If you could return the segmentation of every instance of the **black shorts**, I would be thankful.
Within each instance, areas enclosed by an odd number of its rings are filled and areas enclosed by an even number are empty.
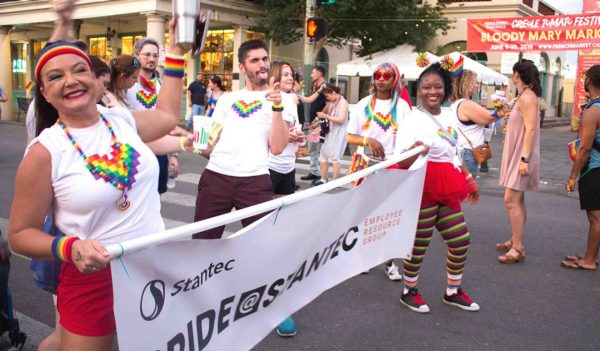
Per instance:
[[[579,181],[579,189],[580,205],[582,210],[594,210],[592,211],[600,210],[600,168],[594,168],[586,173]]]
[[[285,174],[277,172],[273,170],[269,169],[273,190],[273,194],[283,195],[287,195],[295,193],[295,169],[289,173]]]

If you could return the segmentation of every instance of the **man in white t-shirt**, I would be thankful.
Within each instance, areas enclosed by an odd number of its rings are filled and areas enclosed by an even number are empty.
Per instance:
[[[233,208],[240,209],[255,205],[272,199],[273,195],[267,162],[269,152],[278,156],[288,144],[288,128],[282,117],[284,107],[279,89],[279,83],[269,83],[269,73],[270,63],[265,43],[259,40],[250,40],[243,43],[238,50],[239,70],[246,76],[246,85],[244,89],[222,95],[219,99],[212,117],[216,126],[212,130],[220,130],[220,135],[214,139],[219,140],[210,153],[209,162],[199,181],[194,221],[199,221],[230,212]],[[194,234],[194,238],[207,238],[214,239],[221,238],[225,226]],[[246,226],[263,216],[263,214],[243,219],[242,224]]]
[[[141,68],[138,80],[131,88],[127,90],[127,104],[130,110],[137,110],[154,109],[161,86],[156,70],[158,66],[159,54],[159,44],[155,39],[143,37],[134,45],[134,54],[138,61]],[[169,169],[173,169],[173,172],[178,173],[179,166],[176,153],[172,155],[157,155],[157,159],[159,163],[159,175],[158,192],[161,194],[167,192],[167,182]]]

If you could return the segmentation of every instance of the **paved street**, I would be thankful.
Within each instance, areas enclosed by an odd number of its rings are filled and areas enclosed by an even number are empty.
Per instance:
[[[472,235],[472,244],[464,279],[464,288],[481,306],[481,311],[474,313],[464,311],[442,304],[442,295],[445,288],[445,246],[436,233],[426,257],[419,282],[422,295],[432,310],[429,315],[421,315],[408,310],[398,302],[403,283],[388,281],[381,267],[374,267],[369,275],[359,275],[332,289],[295,314],[299,329],[297,337],[283,339],[272,333],[256,346],[255,350],[484,350],[596,350],[600,348],[600,272],[567,271],[558,265],[565,254],[581,253],[584,248],[588,224],[575,195],[566,196],[563,186],[571,167],[566,144],[576,136],[565,127],[542,130],[542,181],[540,193],[526,193],[529,215],[526,231],[527,258],[524,263],[508,266],[497,264],[494,243],[508,239],[510,229],[502,200],[502,189],[497,184],[502,143],[500,132],[492,141],[494,156],[490,163],[491,171],[478,179],[482,192],[481,202],[475,206],[466,206],[465,212]],[[15,307],[23,330],[29,337],[25,350],[35,350],[35,345],[51,330],[54,320],[50,295],[35,288],[26,259],[13,256],[10,282]],[[175,189],[162,196],[163,214],[168,228],[192,221],[198,177],[206,163],[193,155],[181,155],[181,173]],[[22,125],[0,123],[0,227],[4,233],[12,199],[16,168],[24,150],[25,131]],[[297,165],[297,179],[308,172],[307,159],[301,159]],[[0,336],[0,350],[8,349],[7,336]],[[303,189],[311,186],[306,182],[298,182]],[[229,226],[227,231],[235,231],[238,226]]]

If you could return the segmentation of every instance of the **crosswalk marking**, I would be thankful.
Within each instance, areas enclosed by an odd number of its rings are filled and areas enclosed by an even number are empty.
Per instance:
[[[175,189],[172,189],[161,195],[161,201],[162,203],[179,205],[189,207],[195,207],[196,198],[196,194],[192,195],[174,192]]]

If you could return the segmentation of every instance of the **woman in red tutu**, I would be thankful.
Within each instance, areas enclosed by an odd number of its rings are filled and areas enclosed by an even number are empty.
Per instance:
[[[470,242],[470,236],[460,204],[465,199],[475,203],[479,197],[477,187],[469,173],[461,167],[457,157],[456,146],[458,137],[457,119],[450,109],[441,106],[449,97],[452,87],[451,74],[438,63],[434,63],[424,70],[417,83],[417,92],[421,102],[398,127],[394,152],[399,153],[409,149],[417,140],[429,145],[429,155],[419,218],[413,251],[411,260],[404,260],[404,290],[400,302],[412,310],[421,313],[426,313],[430,310],[417,290],[417,281],[421,264],[428,246],[432,238],[434,227],[438,230],[448,246],[447,257],[447,272],[448,284],[443,299],[445,303],[470,311],[479,311],[479,305],[470,298],[461,287],[462,276]]]

